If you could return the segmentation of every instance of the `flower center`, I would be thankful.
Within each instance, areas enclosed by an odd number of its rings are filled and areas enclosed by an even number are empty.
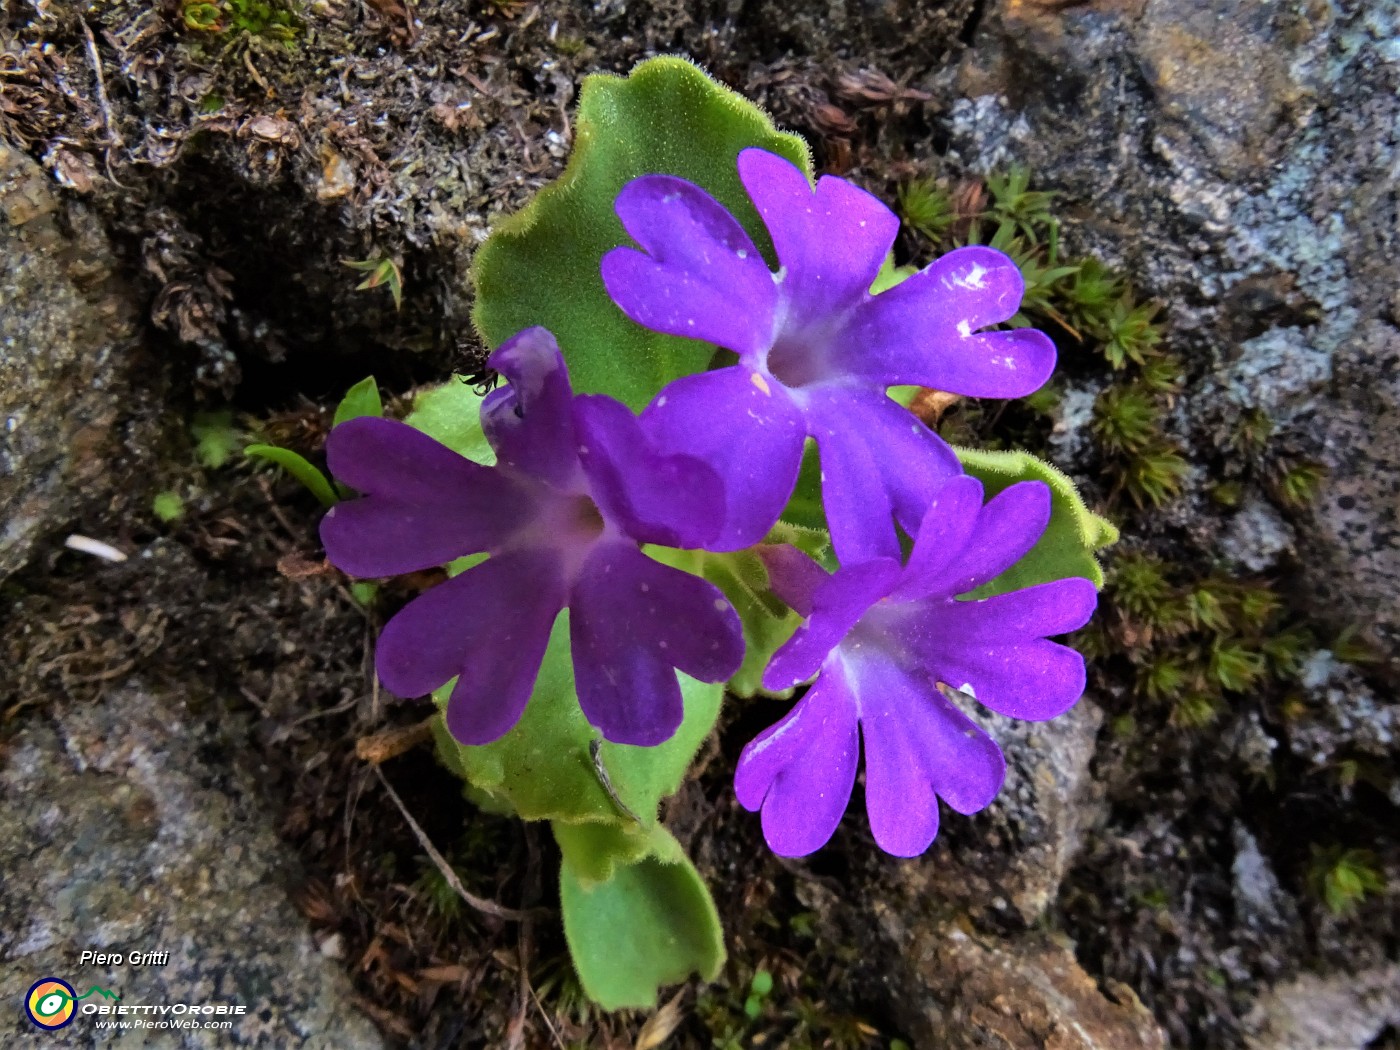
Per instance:
[[[861,656],[903,663],[907,657],[911,638],[929,629],[918,621],[919,610],[915,605],[882,600],[871,606],[847,635],[842,647]]]
[[[605,532],[606,523],[598,507],[589,496],[575,492],[563,492],[541,485],[537,512],[529,522],[517,532],[510,546],[514,548],[546,548],[558,552],[565,579],[573,581],[595,544]]]
[[[824,341],[819,334],[810,331],[784,332],[780,333],[768,355],[767,366],[769,373],[782,384],[791,389],[801,388],[828,378],[830,370],[827,365]]]

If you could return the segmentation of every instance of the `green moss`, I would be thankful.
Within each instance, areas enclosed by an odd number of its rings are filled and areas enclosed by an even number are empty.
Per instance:
[[[1118,605],[1138,618],[1147,619],[1155,608],[1170,597],[1172,588],[1167,578],[1165,566],[1161,559],[1146,553],[1128,553],[1117,558],[1108,575],[1107,586],[1110,594]]]
[[[1209,490],[1210,498],[1218,505],[1227,509],[1237,508],[1244,500],[1244,486],[1242,482],[1236,479],[1232,479],[1215,483]]]
[[[1248,410],[1236,423],[1231,434],[1231,445],[1234,450],[1252,457],[1261,454],[1272,435],[1274,424],[1267,414],[1261,408]]]
[[[1217,642],[1210,653],[1210,674],[1225,691],[1246,692],[1265,674],[1267,667],[1264,657],[1260,652],[1251,649],[1240,639]]]
[[[1145,449],[1157,435],[1160,418],[1160,409],[1152,393],[1135,386],[1110,386],[1096,399],[1091,430],[1104,450],[1113,453],[1134,453]]]
[[[1141,381],[1146,387],[1158,393],[1167,394],[1174,394],[1180,391],[1183,381],[1180,361],[1172,355],[1164,354],[1145,360],[1140,369]]]
[[[1013,166],[1005,175],[992,175],[987,178],[987,187],[992,199],[988,215],[996,222],[1007,225],[1031,243],[1037,242],[1045,230],[1052,230],[1058,225],[1050,210],[1056,194],[1049,191],[1038,191],[1029,189],[1032,178],[1031,171],[1027,166]]]
[[[1101,326],[1106,323],[1114,303],[1120,299],[1126,290],[1122,275],[1093,257],[1081,261],[1073,280],[1065,291],[1070,316],[1080,327],[1085,329]]]
[[[1191,467],[1178,448],[1164,440],[1139,451],[1126,463],[1121,476],[1124,489],[1139,507],[1159,506],[1180,494],[1183,483]]]
[[[1214,578],[1207,578],[1192,588],[1187,597],[1187,602],[1192,627],[1218,632],[1228,627],[1230,620],[1226,605],[1229,585]]]
[[[1341,631],[1329,647],[1335,658],[1343,662],[1357,666],[1362,666],[1383,663],[1385,658],[1382,652],[1362,635],[1359,627],[1354,624]]]
[[[908,226],[936,243],[941,242],[952,227],[956,214],[951,195],[932,178],[922,178],[903,185],[897,190],[899,214]]]
[[[1368,849],[1334,847],[1313,846],[1308,872],[1308,886],[1334,915],[1345,916],[1352,915],[1367,897],[1384,893],[1386,883],[1377,855]]]
[[[1207,727],[1218,718],[1221,711],[1221,704],[1218,698],[1206,693],[1193,693],[1178,700],[1172,709],[1171,720],[1172,724],[1185,729],[1198,729]]]
[[[1135,303],[1130,296],[1126,295],[1111,307],[1104,321],[1095,334],[1101,336],[1103,355],[1115,369],[1121,369],[1130,361],[1142,366],[1154,353],[1162,338],[1161,328],[1153,322],[1160,308],[1153,303]]]
[[[200,465],[209,469],[218,469],[227,463],[235,450],[241,448],[244,442],[242,432],[234,425],[232,410],[224,409],[195,414],[190,425],[191,434],[195,441],[195,458]]]
[[[1283,471],[1277,483],[1277,494],[1280,501],[1291,507],[1300,508],[1308,506],[1316,501],[1327,474],[1326,468],[1319,463],[1297,463]]]
[[[1139,689],[1149,698],[1155,700],[1170,700],[1180,697],[1192,682],[1191,670],[1178,654],[1167,652],[1155,657],[1149,665],[1139,669]]]
[[[152,513],[163,523],[169,524],[182,518],[185,512],[184,501],[177,491],[167,490],[159,493],[152,500]]]
[[[230,32],[244,32],[264,39],[286,43],[294,42],[305,30],[301,15],[301,4],[295,0],[181,0],[180,16],[185,29],[199,33],[220,34]]]
[[[1248,628],[1257,629],[1263,628],[1267,624],[1281,611],[1282,603],[1277,594],[1267,585],[1259,583],[1247,583],[1239,586],[1236,592],[1236,606],[1240,622]]]
[[[1296,675],[1305,657],[1316,648],[1316,641],[1311,632],[1304,627],[1294,627],[1286,630],[1270,632],[1261,643],[1260,649],[1276,677],[1287,679]]]

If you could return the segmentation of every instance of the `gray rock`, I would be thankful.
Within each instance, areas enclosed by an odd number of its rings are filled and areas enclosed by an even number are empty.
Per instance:
[[[1089,699],[1083,699],[1068,713],[1048,722],[1033,723],[1005,718],[982,709],[971,713],[1000,744],[1007,759],[1007,779],[995,802],[976,818],[978,834],[992,854],[1001,853],[1000,861],[989,857],[976,863],[982,874],[992,878],[997,897],[1007,898],[1028,926],[1038,921],[1054,900],[1083,843],[1084,833],[1102,817],[1103,792],[1089,772],[1103,712]]]
[[[1066,243],[1129,267],[1139,291],[1169,304],[1170,343],[1199,380],[1181,398],[1186,446],[1207,459],[1217,454],[1242,408],[1263,408],[1275,422],[1275,447],[1288,456],[1322,462],[1331,476],[1316,507],[1293,514],[1297,551],[1320,615],[1339,628],[1350,622],[1372,622],[1393,651],[1400,653],[1400,351],[1393,259],[1400,255],[1394,196],[1400,140],[1400,4],[1359,2],[1278,4],[1255,0],[1104,0],[1083,4],[1025,0],[989,10],[956,80],[965,97],[950,103],[946,124],[951,156],[977,172],[1023,160],[1066,199]]]
[[[1263,572],[1275,566],[1280,555],[1293,549],[1293,532],[1280,513],[1270,504],[1260,499],[1250,499],[1230,519],[1220,540],[1220,553],[1228,561],[1251,572]]]
[[[1307,974],[1272,988],[1256,1005],[1246,1021],[1251,1030],[1245,1042],[1249,1050],[1362,1050],[1373,1045],[1385,1026],[1400,1024],[1400,966],[1394,963],[1354,973],[1323,976]]]
[[[129,394],[130,353],[137,323],[131,299],[116,276],[117,261],[95,218],[80,205],[65,205],[40,166],[0,142],[0,360],[0,579],[22,566],[36,538],[54,528],[100,490],[118,440],[117,427]]]
[[[1079,852],[1086,831],[1102,816],[1102,790],[1089,773],[1102,712],[1090,699],[1084,699],[1066,714],[1048,722],[1031,723],[1004,718],[968,701],[964,711],[984,728],[1003,749],[1008,771],[1001,791],[989,807],[967,818],[944,809],[944,821],[933,850],[922,858],[888,869],[889,893],[913,901],[932,900],[977,913],[991,912],[1029,926],[1042,919]]]
[[[1290,721],[1288,732],[1289,746],[1294,753],[1316,767],[1327,767],[1338,753],[1354,750],[1379,757],[1394,753],[1400,743],[1400,703],[1379,697],[1353,668],[1337,660],[1330,651],[1320,650],[1313,653],[1304,664],[1300,683],[1310,703]]]
[[[959,1050],[991,1047],[1008,1050],[1164,1050],[1167,1041],[1149,1012],[1127,986],[1109,980],[1103,988],[1078,965],[1070,946],[1038,934],[1006,941],[975,935],[952,925],[939,929],[906,925],[896,910],[876,903],[877,917],[888,938],[901,946],[902,965],[890,975],[895,1013],[916,1046]]]
[[[148,690],[132,680],[94,704],[55,704],[49,720],[31,719],[8,745],[8,759],[0,781],[0,996],[14,1004],[40,977],[64,978],[81,994],[96,984],[121,996],[115,1004],[95,995],[81,1003],[131,1007],[181,1004],[246,1007],[227,1030],[130,1029],[116,1041],[96,1028],[97,1016],[80,1014],[66,1031],[65,1047],[126,1046],[178,1050],[228,1046],[357,1050],[384,1046],[374,1027],[351,1005],[352,992],[340,966],[326,958],[286,895],[295,864],[269,825],[266,801],[254,787],[253,774],[208,761],[225,745],[213,720],[199,717],[188,698]],[[161,952],[169,955],[161,965],[83,965],[82,951]],[[14,1013],[0,1025],[1,1042],[32,1034],[30,1021]],[[127,1014],[131,1020],[164,1020],[153,1011]]]
[[[1049,440],[1055,461],[1063,469],[1072,469],[1090,447],[1094,405],[1103,388],[1102,384],[1069,386],[1065,389],[1056,409],[1053,427]]]
[[[1291,903],[1285,895],[1267,858],[1261,853],[1256,839],[1241,824],[1235,824],[1234,835],[1236,853],[1232,868],[1234,897],[1240,918],[1249,925],[1269,927],[1277,926],[1296,916]]]

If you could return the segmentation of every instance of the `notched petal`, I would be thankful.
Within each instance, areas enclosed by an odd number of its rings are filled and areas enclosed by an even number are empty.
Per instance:
[[[802,171],[783,158],[754,147],[740,152],[738,166],[741,179],[771,235],[784,274],[782,290],[797,324],[810,323],[845,310],[865,296],[898,234],[899,220],[879,199],[847,181],[824,175],[813,188]]]
[[[499,464],[563,488],[577,472],[571,413],[572,390],[565,362],[552,333],[541,327],[532,327],[517,334],[492,353],[487,362],[510,382],[508,386],[491,391],[481,405],[481,425],[486,438],[496,452]]]
[[[782,856],[804,856],[823,846],[835,831],[850,799],[859,760],[859,742],[855,707],[842,673],[824,675],[787,716],[751,741],[740,756],[735,780],[736,794],[741,804],[751,811],[762,810],[762,827],[771,850]]]
[[[601,264],[603,282],[614,302],[636,323],[663,333],[717,343],[742,355],[765,352],[771,337],[776,292],[767,265],[741,225],[720,203],[696,185],[672,176],[654,175],[634,179],[620,193],[615,206],[625,228],[644,251],[621,247],[606,253]]]
[[[506,542],[535,509],[533,501],[525,490],[496,470],[472,462],[405,423],[374,417],[359,417],[336,426],[327,439],[327,459],[335,477],[366,495],[340,503],[325,515],[319,531],[331,562],[351,575],[363,577],[389,576],[436,567],[466,554],[493,549]]]
[[[598,395],[576,397],[574,404],[575,425],[578,441],[578,457],[589,480],[592,494],[606,518],[620,527],[625,534],[641,542],[680,548],[699,548],[712,541],[724,525],[725,495],[721,480],[713,468],[696,456],[662,452],[629,409],[615,400]]]

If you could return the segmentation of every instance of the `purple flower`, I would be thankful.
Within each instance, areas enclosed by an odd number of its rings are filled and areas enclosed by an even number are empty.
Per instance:
[[[1085,624],[1096,605],[1095,587],[1087,579],[1064,579],[980,600],[956,598],[995,578],[1034,546],[1050,518],[1049,489],[1039,481],[1014,484],[983,506],[981,483],[964,475],[947,482],[926,512],[906,566],[885,558],[843,568],[830,576],[793,547],[764,548],[776,593],[809,619],[776,655],[765,672],[764,686],[778,691],[821,674],[790,714],[748,743],[735,774],[737,799],[750,811],[762,810],[763,833],[776,854],[803,856],[829,841],[849,801],[857,770],[860,737],[864,739],[867,809],[875,841],[895,856],[918,856],[938,833],[938,798],[960,813],[971,814],[987,806],[1000,789],[1006,767],[999,747],[936,688],[939,682],[964,690],[996,713],[1038,721],[1060,715],[1079,699],[1086,681],[1081,654],[1047,639]]]
[[[800,170],[774,154],[748,148],[737,157],[740,178],[772,237],[781,268],[774,274],[742,227],[711,195],[685,180],[665,175],[642,176],[624,187],[614,206],[626,230],[643,250],[616,247],[602,259],[602,278],[612,298],[633,321],[656,331],[713,342],[738,354],[739,364],[677,379],[643,412],[643,423],[665,449],[699,454],[719,470],[729,491],[726,521],[714,549],[739,549],[762,539],[793,491],[807,435],[820,447],[827,515],[835,548],[843,562],[900,555],[894,519],[912,534],[937,488],[960,470],[948,445],[885,395],[892,384],[918,384],[969,396],[1007,398],[1028,395],[1045,383],[1054,368],[1055,346],[1038,330],[978,331],[1011,318],[1019,307],[1024,285],[1015,263],[997,250],[974,246],[951,252],[902,283],[876,296],[868,292],[899,230],[899,219],[875,198],[844,180],[823,176],[814,189]]]
[[[481,426],[498,459],[494,468],[475,463],[404,423],[376,418],[353,419],[333,429],[326,448],[334,475],[366,495],[328,511],[320,529],[330,561],[356,577],[390,576],[439,566],[463,555],[489,551],[489,559],[416,597],[387,624],[379,640],[375,663],[383,684],[400,696],[422,696],[457,676],[446,712],[447,727],[462,744],[485,744],[497,739],[517,722],[532,691],[555,619],[568,606],[577,693],[584,715],[612,742],[650,746],[670,738],[684,717],[675,668],[703,681],[724,681],[736,671],[744,654],[739,619],[717,587],[645,556],[639,544],[698,547],[717,534],[724,497],[715,471],[696,458],[659,452],[624,405],[604,396],[574,397],[560,351],[548,330],[532,327],[503,344],[488,360],[511,384],[489,394],[481,406]]]

